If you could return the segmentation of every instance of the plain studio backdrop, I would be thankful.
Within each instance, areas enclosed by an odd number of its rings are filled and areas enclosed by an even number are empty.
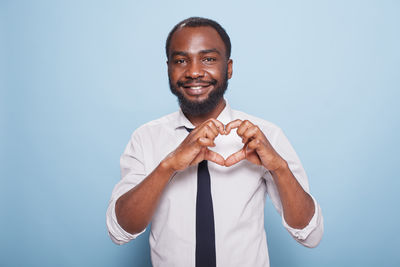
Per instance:
[[[169,92],[164,44],[169,30],[179,21],[190,16],[202,16],[214,19],[221,23],[231,37],[233,48],[234,71],[226,96],[232,107],[275,123],[283,129],[299,155],[308,174],[311,191],[321,205],[325,221],[325,235],[316,249],[305,248],[295,242],[282,226],[280,218],[268,199],[266,204],[265,223],[272,267],[303,266],[400,266],[399,240],[397,230],[400,223],[398,192],[400,184],[396,169],[399,165],[400,27],[400,1],[390,1],[206,1],[4,1],[0,3],[1,168],[0,201],[0,266],[151,266],[147,231],[135,241],[123,246],[114,245],[108,237],[105,224],[105,213],[113,187],[120,179],[119,158],[133,131],[141,124],[178,110],[176,98]]]

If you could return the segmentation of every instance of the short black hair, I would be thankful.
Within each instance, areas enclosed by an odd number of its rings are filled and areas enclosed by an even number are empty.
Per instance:
[[[166,47],[165,45],[167,59],[169,59],[169,52],[170,44],[172,36],[179,28],[190,27],[197,27],[208,26],[214,28],[217,32],[223,41],[225,45],[226,51],[226,55],[227,59],[229,59],[231,54],[231,45],[230,38],[223,27],[220,24],[213,20],[205,18],[199,17],[190,17],[180,22],[176,25],[174,27],[170,32],[168,35],[166,42]]]

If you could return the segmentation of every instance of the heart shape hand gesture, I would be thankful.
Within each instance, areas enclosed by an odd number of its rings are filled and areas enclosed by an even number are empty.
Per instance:
[[[183,170],[190,166],[195,165],[204,160],[212,161],[219,165],[229,167],[245,159],[257,165],[263,165],[267,170],[273,171],[281,166],[284,161],[274,149],[260,128],[247,120],[243,121],[239,119],[229,122],[226,126],[216,119],[209,119],[191,131],[190,133],[178,147],[178,148],[168,155],[166,159],[170,164],[171,168],[175,171]],[[207,148],[215,146],[214,140],[219,135],[229,135],[232,129],[237,129],[237,135],[242,138],[243,148],[229,156],[225,159],[218,153]]]

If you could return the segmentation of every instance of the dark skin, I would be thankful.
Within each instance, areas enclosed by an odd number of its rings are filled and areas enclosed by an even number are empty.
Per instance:
[[[286,161],[276,152],[258,126],[249,121],[236,120],[224,125],[216,119],[225,107],[225,101],[222,97],[216,107],[208,113],[198,116],[185,115],[196,128],[185,138],[181,144],[164,159],[160,163],[141,183],[120,197],[116,204],[116,214],[118,222],[126,231],[133,234],[138,233],[145,229],[151,220],[166,185],[175,172],[184,170],[190,166],[196,165],[203,160],[207,160],[223,166],[229,167],[243,160],[247,160],[254,164],[261,165],[270,171],[278,189],[282,203],[285,220],[291,227],[299,229],[304,228],[310,221],[314,213],[314,204],[310,196],[304,191],[291,172]],[[216,31],[210,27],[186,27],[178,30],[172,35],[168,61],[168,73],[172,83],[192,81],[178,88],[189,101],[201,101],[207,98],[210,93],[221,84],[226,73],[229,80],[232,76],[232,60],[226,58],[224,43]],[[232,129],[237,129],[237,133],[242,139],[244,145],[242,149],[225,159],[221,155],[207,148],[215,146],[214,140],[219,135],[228,135]],[[218,80],[216,86],[208,82],[212,79]]]

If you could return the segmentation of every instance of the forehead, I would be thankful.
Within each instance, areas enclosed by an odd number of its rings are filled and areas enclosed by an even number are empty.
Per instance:
[[[184,27],[176,31],[173,35],[171,39],[170,48],[170,53],[176,51],[180,51],[190,53],[197,53],[202,50],[215,49],[219,51],[221,55],[225,55],[226,50],[225,45],[222,39],[218,33],[214,28],[207,26],[202,26],[198,27]]]

